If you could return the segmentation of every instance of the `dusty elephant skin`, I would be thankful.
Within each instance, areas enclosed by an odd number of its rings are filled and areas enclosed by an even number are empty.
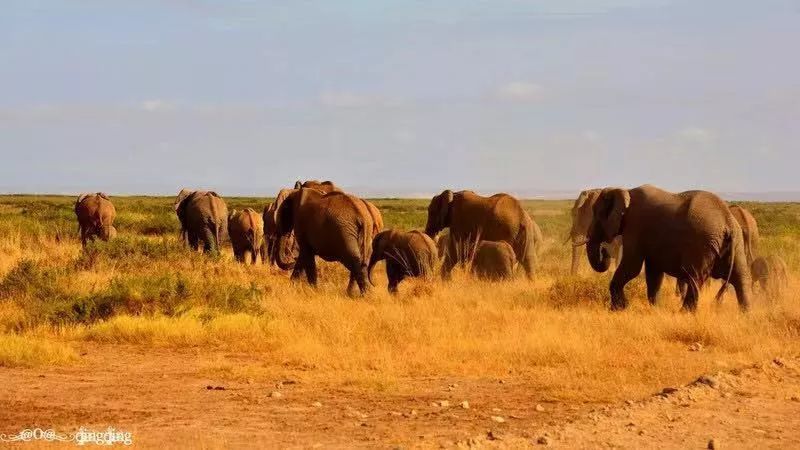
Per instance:
[[[372,255],[369,262],[368,271],[371,284],[373,267],[382,260],[386,260],[386,271],[389,282],[388,289],[390,293],[396,293],[399,284],[405,277],[427,277],[433,275],[438,258],[436,245],[432,239],[421,231],[404,232],[391,229],[379,233],[374,237]]]
[[[472,262],[472,272],[480,279],[490,281],[498,281],[511,279],[514,275],[515,263],[516,263],[513,249],[507,242],[501,241],[481,241],[476,249],[475,256]]]
[[[578,272],[579,264],[583,251],[581,248],[586,242],[593,215],[593,207],[603,189],[589,189],[581,192],[575,201],[571,209],[572,224],[567,242],[572,242],[572,260],[570,273],[575,276]],[[604,244],[613,260],[618,263],[621,257],[622,245],[621,239],[619,236],[609,244]]]
[[[113,204],[105,193],[96,193],[94,194],[81,194],[76,201],[74,210],[77,218],[81,243],[85,247],[88,240],[92,240],[96,238],[106,241],[115,237],[117,233],[116,229],[113,224],[116,217],[116,210]]]
[[[228,219],[228,231],[234,254],[236,261],[246,263],[248,254],[252,264],[256,264],[257,258],[263,247],[263,218],[251,208],[247,208],[241,211],[232,211]]]
[[[446,190],[431,200],[428,210],[428,215],[425,233],[434,238],[442,229],[449,228],[448,248],[445,253],[441,277],[448,279],[454,266],[459,263],[464,264],[470,260],[475,247],[480,240],[505,241],[513,248],[517,260],[524,269],[529,280],[533,278],[536,261],[536,253],[541,244],[542,238],[539,227],[523,208],[518,200],[507,194],[496,194],[490,197],[483,197],[471,191],[454,192]]]
[[[683,309],[692,311],[696,309],[699,290],[709,278],[728,280],[734,287],[740,307],[743,311],[748,309],[751,293],[750,276],[741,229],[725,202],[715,195],[704,191],[690,191],[677,194],[670,193],[653,186],[647,185],[629,190],[609,187],[603,190],[594,206],[593,219],[586,248],[588,260],[596,272],[608,271],[611,256],[600,246],[621,235],[625,251],[619,266],[613,276],[610,287],[612,309],[623,309],[628,306],[623,287],[638,275],[644,264],[648,300],[654,304],[665,274],[675,277],[687,285],[683,300]]]
[[[277,223],[279,238],[278,247],[282,247],[282,242],[293,232],[299,247],[299,255],[293,270],[292,279],[297,279],[305,272],[308,282],[315,287],[317,280],[316,255],[329,262],[340,262],[351,273],[347,291],[352,295],[356,283],[362,296],[368,291],[367,268],[372,250],[372,240],[373,224],[372,217],[361,199],[339,192],[324,194],[314,189],[302,188],[289,194],[279,208],[277,215]],[[284,271],[290,263],[282,259],[282,253],[278,253],[277,263]]]
[[[228,211],[225,202],[216,192],[208,191],[191,191],[184,188],[178,195],[174,204],[174,208],[181,224],[181,233],[188,241],[190,247],[194,250],[199,250],[201,243],[204,253],[218,253],[220,244],[227,234],[227,227]]]

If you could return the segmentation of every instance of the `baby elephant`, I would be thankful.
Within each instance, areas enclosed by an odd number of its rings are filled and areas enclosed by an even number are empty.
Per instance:
[[[373,240],[373,252],[367,270],[372,284],[372,270],[378,262],[385,259],[387,275],[389,282],[388,289],[390,293],[396,293],[398,284],[407,276],[416,277],[430,277],[434,272],[438,256],[436,245],[430,237],[421,231],[402,232],[390,229],[378,233]]]
[[[472,263],[472,271],[479,279],[491,281],[497,281],[509,279],[513,277],[516,260],[515,254],[511,245],[504,241],[481,241],[477,246]]]
[[[751,272],[753,287],[757,282],[760,286],[762,291],[772,296],[777,296],[781,294],[782,289],[788,287],[788,273],[786,264],[782,258],[774,255],[764,257],[759,257],[754,260],[751,265]]]
[[[256,263],[257,256],[262,248],[264,235],[264,226],[262,216],[249,207],[241,211],[232,211],[228,218],[228,231],[236,261],[244,263],[249,253],[252,264]]]
[[[105,242],[115,237],[117,233],[116,229],[113,225],[116,215],[116,211],[114,206],[107,195],[103,193],[96,193],[94,194],[81,194],[76,201],[75,206],[75,213],[78,219],[80,238],[83,246],[85,247],[88,240],[93,240],[96,236]]]

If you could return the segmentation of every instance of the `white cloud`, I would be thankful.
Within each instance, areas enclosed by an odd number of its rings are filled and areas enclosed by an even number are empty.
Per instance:
[[[497,89],[497,97],[503,100],[514,101],[527,102],[540,100],[544,92],[544,88],[540,85],[535,83],[516,81],[504,84]]]
[[[678,131],[676,135],[680,140],[686,143],[707,145],[715,142],[717,136],[713,130],[699,127],[688,127]]]
[[[149,99],[141,102],[140,106],[142,110],[150,112],[162,111],[175,110],[175,104],[171,102],[159,99]]]

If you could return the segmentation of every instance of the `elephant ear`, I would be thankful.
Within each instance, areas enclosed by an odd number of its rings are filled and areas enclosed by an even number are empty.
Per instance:
[[[81,194],[80,194],[76,201],[75,206],[76,214],[79,206],[90,194],[83,193]]]
[[[281,201],[276,210],[275,217],[276,227],[279,235],[283,236],[288,234],[293,231],[296,212],[299,207],[302,203],[306,193],[305,194],[306,189],[301,189],[299,190],[286,190],[290,192]],[[277,199],[275,204],[278,204]]]
[[[589,191],[584,190],[580,193],[574,204],[573,209],[573,210],[577,210],[583,207],[589,197]]]
[[[301,189],[303,187],[303,183],[300,183],[302,182],[298,180],[298,182],[297,180],[294,186],[294,189]]]
[[[273,223],[278,223],[278,212],[280,208],[286,199],[292,194],[299,191],[298,189],[281,189],[276,197],[275,201],[268,207],[272,217],[271,219]]]
[[[599,220],[604,232],[606,242],[611,242],[614,238],[622,233],[623,219],[630,205],[630,195],[628,191],[624,189],[614,188],[604,190],[600,195],[595,206],[595,218]]]
[[[97,195],[102,198],[108,200],[110,199],[108,194],[107,193],[99,192],[95,195]]]
[[[390,235],[393,230],[385,230],[377,233],[373,240],[372,244],[373,248],[372,259],[377,261],[381,260],[385,258],[385,253],[390,240]]]
[[[181,215],[179,211],[182,207],[183,202],[191,195],[195,192],[187,189],[182,189],[178,194],[174,203],[174,210],[180,215]]]
[[[454,199],[454,193],[450,190],[445,190],[440,194],[439,201],[439,208],[438,210],[439,216],[437,219],[439,223],[442,228],[448,227],[450,225],[451,217],[451,209],[452,203]]]

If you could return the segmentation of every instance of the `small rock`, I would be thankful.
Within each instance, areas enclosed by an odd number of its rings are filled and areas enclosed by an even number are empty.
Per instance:
[[[283,397],[283,394],[280,392],[278,391],[274,391],[270,393],[269,397],[278,399]]]
[[[637,433],[641,436],[644,436],[646,434],[645,430],[641,430]]]
[[[661,394],[661,395],[666,396],[667,396],[674,393],[678,391],[678,389],[673,387],[666,387],[662,389]]]
[[[544,412],[545,410],[545,408],[540,404],[536,404],[535,409],[535,411],[540,412]]]
[[[689,347],[688,350],[692,352],[698,352],[703,350],[703,344],[699,342],[694,342],[696,343],[692,343]]]
[[[707,449],[710,450],[718,450],[721,448],[720,445],[719,440],[713,438],[711,439],[710,439],[707,445]]]
[[[441,400],[437,402],[438,406],[442,408],[449,408],[450,406],[450,402],[446,400]]]
[[[776,358],[772,360],[774,364],[779,367],[785,367],[786,365],[785,361],[781,358]]]
[[[634,402],[633,400],[627,400],[625,401],[626,405],[631,406],[635,403]]]
[[[542,436],[537,439],[536,443],[543,446],[549,446],[551,442],[550,438],[546,436]]]
[[[709,375],[703,375],[696,380],[696,383],[706,385],[714,389],[715,389],[719,388],[720,384],[717,378],[714,377]]]
[[[321,402],[317,401],[316,401],[312,403],[312,406],[316,408],[319,408],[323,406]]]
[[[501,423],[505,423],[506,419],[501,416],[491,416],[491,418],[494,422]]]
[[[790,400],[796,402],[800,402],[800,395],[794,395],[790,397]]]
[[[487,440],[491,441],[500,440],[501,438],[498,434],[498,433],[492,430],[489,430],[487,433]]]
[[[460,407],[463,409],[470,409],[470,405],[468,401],[464,401],[460,403]]]

